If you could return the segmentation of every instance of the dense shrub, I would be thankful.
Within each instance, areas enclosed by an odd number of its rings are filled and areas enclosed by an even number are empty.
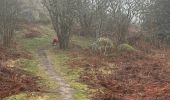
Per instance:
[[[133,52],[137,50],[128,44],[120,44],[117,48],[118,52],[122,52],[120,53],[125,52]]]
[[[91,45],[91,49],[95,52],[100,54],[107,55],[111,53],[112,53],[112,52],[115,47],[114,43],[112,42],[114,41],[112,41],[108,38],[101,37],[103,38],[98,38],[97,41],[96,41]]]

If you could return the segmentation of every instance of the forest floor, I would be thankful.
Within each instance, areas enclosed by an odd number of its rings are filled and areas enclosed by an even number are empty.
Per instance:
[[[89,45],[94,41],[94,39],[77,36],[73,36],[71,40],[71,45],[70,49],[64,51],[59,49],[56,47],[51,45],[52,39],[54,37],[55,33],[50,26],[44,25],[37,25],[28,24],[22,25],[23,29],[17,32],[17,41],[20,49],[28,52],[26,53],[33,57],[30,59],[22,57],[18,61],[18,57],[16,65],[21,69],[24,69],[24,71],[29,72],[34,76],[41,77],[40,83],[44,84],[49,93],[44,93],[31,92],[20,91],[13,94],[18,94],[11,97],[5,98],[5,100],[72,100],[90,100],[88,99],[97,100],[170,100],[170,49],[163,50],[155,49],[150,53],[138,52],[119,55],[115,55],[110,57],[101,56],[92,52],[88,49]]]
[[[80,57],[76,57],[77,53],[76,51],[73,55],[75,60],[70,61],[69,64],[74,68],[81,67],[85,68],[85,69],[81,75],[81,81],[87,84],[88,84],[91,89],[95,89],[94,95],[92,96],[93,100],[170,100],[170,64],[169,66],[170,60],[170,51],[169,49],[166,51],[162,51],[156,50],[158,51],[151,53],[153,54],[146,54],[142,52],[135,53],[131,53],[119,56],[113,57],[100,57],[102,56],[92,54],[87,52],[87,50],[80,53],[78,53]]]
[[[19,63],[20,68],[27,72],[30,72],[33,76],[37,76],[40,77],[40,82],[37,84],[39,85],[43,84],[43,87],[40,92],[33,92],[25,91],[27,92],[21,91],[17,92],[18,95],[16,95],[5,98],[5,100],[57,100],[89,100],[87,97],[87,86],[77,81],[79,77],[78,70],[71,70],[68,68],[70,67],[65,64],[69,58],[69,56],[66,51],[64,51],[60,50],[51,44],[53,38],[54,38],[55,34],[51,27],[51,26],[40,25],[30,24],[24,24],[19,27],[23,27],[16,33],[17,37],[16,36],[17,42],[17,48],[20,48],[21,50],[29,52],[29,54],[33,57],[30,59],[25,59],[21,58],[17,63],[16,65]]]

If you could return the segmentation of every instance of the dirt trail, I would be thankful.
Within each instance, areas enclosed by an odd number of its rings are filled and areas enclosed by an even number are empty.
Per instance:
[[[57,73],[56,72],[53,66],[48,58],[47,54],[46,53],[46,49],[39,49],[38,52],[38,56],[41,63],[41,65],[46,72],[49,76],[49,77],[55,81],[57,82],[55,83],[59,85],[59,90],[57,87],[56,91],[60,91],[59,92],[61,96],[60,98],[62,98],[62,100],[73,100],[72,93],[73,95],[73,90],[67,82]]]

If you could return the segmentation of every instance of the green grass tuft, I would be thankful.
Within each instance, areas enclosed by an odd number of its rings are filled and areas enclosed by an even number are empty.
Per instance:
[[[129,52],[133,52],[138,51],[136,49],[128,44],[120,44],[117,48],[118,52],[120,53]]]

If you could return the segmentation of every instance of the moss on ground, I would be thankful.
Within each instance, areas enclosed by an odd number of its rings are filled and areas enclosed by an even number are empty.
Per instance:
[[[120,44],[117,48],[118,52],[121,53],[129,52],[133,52],[137,51],[135,48],[128,44]]]

